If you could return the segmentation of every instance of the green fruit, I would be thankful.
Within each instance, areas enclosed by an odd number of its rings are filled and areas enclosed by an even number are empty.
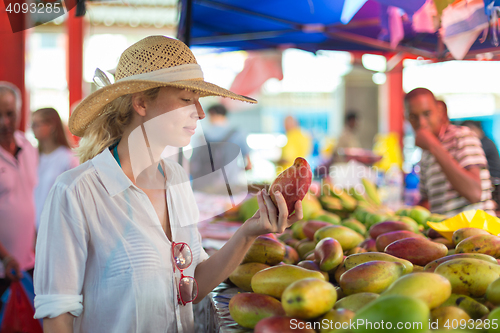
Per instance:
[[[365,189],[366,196],[370,202],[372,202],[374,205],[379,206],[381,205],[381,201],[379,195],[376,185],[370,180],[366,178],[362,178],[362,183]]]
[[[265,236],[258,236],[246,253],[242,263],[254,262],[258,262],[263,263],[269,265],[275,265],[283,260],[286,252],[285,245],[279,241]]]
[[[500,305],[500,277],[488,285],[486,292],[486,299],[490,302],[495,305]]]
[[[337,298],[337,293],[334,286],[330,283],[323,280],[312,278],[308,278],[299,280],[291,284],[283,291],[282,298],[283,309],[284,309],[287,316],[303,319],[312,319],[324,314],[332,309]]]
[[[481,253],[486,254],[492,256],[496,258],[500,257],[500,237],[489,234],[487,235],[475,235],[464,239],[459,243],[457,245],[455,249],[455,253]]]
[[[343,254],[343,250],[339,242],[332,238],[327,237],[318,242],[315,248],[315,261],[319,264],[319,268],[323,271],[328,272],[333,270],[337,268],[342,262],[344,258]]]
[[[413,232],[418,233],[421,231],[417,222],[411,218],[407,216],[401,216],[396,219],[399,221],[405,223],[411,226]]]
[[[455,245],[457,245],[463,240],[469,237],[477,235],[489,235],[491,234],[487,231],[482,229],[474,228],[461,228],[453,232],[452,240]]]
[[[251,284],[251,280],[253,276],[258,272],[262,270],[270,267],[271,266],[261,263],[252,262],[240,265],[233,271],[229,277],[230,281],[243,290],[251,292],[252,291]]]
[[[484,305],[480,303],[472,298],[464,295],[452,294],[449,299],[444,302],[440,307],[452,306],[456,306],[460,308],[466,312],[471,318],[475,320],[483,317],[489,313],[489,309]]]
[[[316,197],[310,193],[308,193],[302,200],[303,216],[305,221],[306,220],[310,219],[312,215],[317,215],[318,212],[322,211],[322,208],[320,203]]]
[[[314,220],[321,221],[329,222],[329,223],[337,225],[340,224],[341,219],[340,218],[338,215],[330,212],[325,212],[325,213],[314,217]]]
[[[399,262],[377,261],[370,261],[359,265],[348,270],[340,276],[340,280],[339,283],[344,293],[347,295],[363,292],[381,293],[385,290],[395,281],[404,274],[405,266]]]
[[[413,264],[407,260],[396,257],[385,253],[377,252],[367,252],[365,253],[360,253],[351,255],[346,258],[344,262],[344,265],[346,268],[348,270],[357,266],[364,263],[372,261],[378,261],[399,262],[404,265],[404,274],[412,273],[413,269]]]
[[[354,321],[358,324],[354,330],[357,333],[372,333],[377,331],[386,332],[426,332],[428,328],[428,321],[430,313],[428,306],[422,301],[418,299],[406,296],[395,295],[385,297],[381,297],[361,309],[355,316]],[[385,327],[381,327],[383,321]],[[377,330],[376,324],[379,325]]]
[[[368,229],[369,228],[374,225],[381,222],[385,221],[389,219],[389,216],[382,214],[370,213],[366,215],[365,224]]]
[[[350,310],[356,313],[359,310],[368,304],[377,299],[380,295],[375,293],[367,292],[361,292],[344,297],[337,301],[334,306],[334,309],[345,309]]]
[[[454,260],[452,259],[469,258],[478,259],[486,261],[496,265],[497,264],[498,264],[496,259],[488,255],[477,253],[461,253],[459,254],[449,254],[446,256],[430,262],[423,268],[427,272],[434,272],[437,267],[441,264],[447,261]]]
[[[410,212],[409,217],[410,217],[422,226],[427,227],[427,222],[431,214],[429,210],[423,207],[419,206],[415,206]]]
[[[471,319],[469,315],[463,310],[458,307],[454,306],[443,307],[437,308],[431,311],[431,328],[436,328],[443,329],[453,327],[459,327],[459,322],[466,323]]]
[[[409,216],[410,212],[412,208],[410,207],[405,207],[398,209],[395,214],[399,216]]]
[[[233,296],[229,303],[229,311],[232,318],[240,325],[247,328],[254,328],[255,326],[261,319],[274,316],[285,315],[281,302],[270,296],[252,293],[241,293]]]
[[[499,332],[500,328],[500,308],[497,308],[490,312],[490,313],[488,316],[489,322],[490,326],[489,324],[488,332],[491,333],[495,332],[495,333]]]
[[[367,230],[365,226],[360,222],[357,220],[353,218],[351,218],[341,222],[341,226],[342,225],[351,229],[357,232],[362,235],[365,235]]]
[[[238,211],[239,215],[241,221],[245,221],[252,217],[257,211],[259,208],[257,198],[256,196],[252,196],[252,197],[242,203],[241,204]]]
[[[450,297],[452,289],[449,281],[444,277],[437,274],[421,272],[419,273],[414,273],[403,276],[394,282],[381,296],[384,297],[390,295],[403,295],[417,298],[425,302],[430,309],[437,307],[446,301]]]
[[[318,243],[321,239],[325,238],[330,237],[337,240],[341,245],[343,250],[347,251],[355,247],[364,240],[364,237],[351,229],[344,226],[339,226],[333,225],[331,226],[327,226],[319,229],[315,232],[314,237],[315,242]]]
[[[301,220],[296,222],[291,226],[291,227],[293,238],[300,240],[307,238],[303,231],[303,229],[304,225],[308,222],[305,220]]]
[[[469,258],[463,258],[461,259],[455,259],[442,263],[435,269],[435,273],[439,274],[447,278],[451,284],[453,293],[472,296],[473,297],[484,297],[488,285],[500,277],[500,266],[482,260]]]
[[[252,290],[256,293],[266,294],[280,299],[283,292],[289,285],[296,281],[306,278],[317,278],[322,280],[326,280],[322,272],[309,270],[304,268],[292,265],[286,265],[275,266],[262,270],[254,275],[251,280],[251,284]]]

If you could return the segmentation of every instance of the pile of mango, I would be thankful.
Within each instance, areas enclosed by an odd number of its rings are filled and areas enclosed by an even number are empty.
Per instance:
[[[445,217],[431,214],[423,207],[408,207],[394,213],[383,207],[377,199],[376,189],[373,185],[372,194],[356,195],[349,191],[329,193],[318,198],[309,195],[304,198],[306,218],[296,223],[288,230],[279,236],[272,234],[258,237],[247,253],[242,263],[228,279],[243,291],[232,297],[229,306],[231,316],[240,325],[260,333],[287,332],[443,332],[447,330],[458,332],[500,332],[500,266],[497,259],[500,255],[500,238],[481,229],[465,228],[456,230],[451,241],[425,227],[426,221],[440,221]],[[329,198],[339,199],[340,205],[335,206]]]

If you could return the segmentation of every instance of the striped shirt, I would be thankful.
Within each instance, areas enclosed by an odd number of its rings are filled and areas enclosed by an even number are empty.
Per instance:
[[[458,214],[463,211],[471,209],[482,209],[494,216],[495,203],[491,199],[491,193],[492,187],[486,159],[479,139],[473,134],[469,128],[448,124],[444,134],[439,135],[439,140],[444,147],[458,163],[461,167],[468,169],[473,166],[480,168],[480,174],[482,193],[480,203],[473,204],[463,197],[454,189],[434,157],[429,151],[424,150],[420,161],[421,171],[420,191],[423,199],[429,201],[431,212],[451,216]]]

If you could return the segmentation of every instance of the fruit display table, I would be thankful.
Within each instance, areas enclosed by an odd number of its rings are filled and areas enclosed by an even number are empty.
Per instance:
[[[225,283],[222,283],[217,287],[199,303],[193,306],[195,319],[195,327],[196,333],[243,333],[252,332],[253,330],[244,328],[238,325],[230,316],[228,306],[230,300],[232,296],[243,291],[240,289],[229,285]]]

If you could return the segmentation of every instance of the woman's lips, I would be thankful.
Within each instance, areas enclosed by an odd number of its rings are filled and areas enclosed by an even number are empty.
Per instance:
[[[193,134],[195,133],[196,127],[184,127],[184,128],[188,133]]]

